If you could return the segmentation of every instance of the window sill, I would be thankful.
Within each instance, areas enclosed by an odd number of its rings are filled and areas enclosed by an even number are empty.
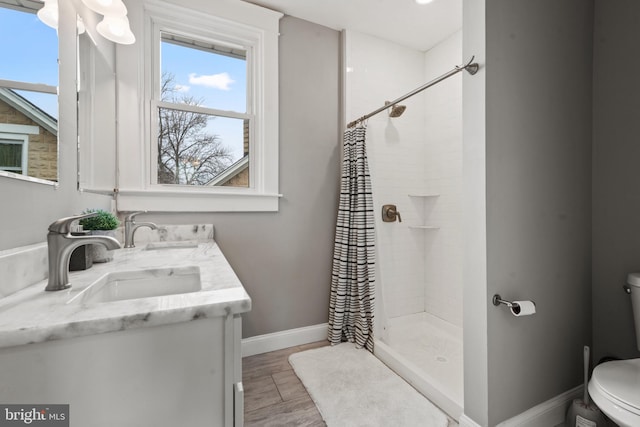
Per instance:
[[[7,171],[0,171],[0,177],[5,177],[21,181],[30,182],[47,186],[50,186],[57,190],[59,187],[59,183],[55,181],[46,180],[25,175],[15,173]]]
[[[182,187],[179,191],[163,190],[119,190],[116,197],[119,211],[132,211],[145,210],[157,212],[277,212],[281,194],[273,194],[257,193],[249,191],[221,192],[185,191]]]

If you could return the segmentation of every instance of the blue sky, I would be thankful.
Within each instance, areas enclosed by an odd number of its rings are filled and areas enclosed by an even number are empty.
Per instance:
[[[162,70],[170,72],[175,76],[175,82],[183,88],[184,92],[204,100],[202,106],[225,110],[231,110],[239,112],[246,112],[246,61],[210,52],[184,47],[169,43],[162,43]]]
[[[33,83],[42,83],[54,86],[58,86],[58,68],[57,63],[58,41],[56,31],[40,22],[36,15],[4,8],[0,8],[0,55],[3,59],[0,63],[0,79],[23,81]],[[54,117],[58,118],[57,96],[37,93],[20,91],[19,93]]]
[[[175,83],[182,93],[195,98],[201,101],[200,105],[221,110],[229,110],[242,113],[246,113],[246,60],[235,58],[202,50],[191,48],[164,42],[161,51],[162,71],[173,74]],[[207,132],[217,135],[221,138],[223,144],[229,147],[233,151],[234,162],[243,156],[243,120],[217,117],[209,122]]]

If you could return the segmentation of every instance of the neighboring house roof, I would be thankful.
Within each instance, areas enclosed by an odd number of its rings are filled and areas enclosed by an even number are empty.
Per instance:
[[[205,185],[212,186],[220,185],[225,183],[240,173],[248,168],[249,164],[249,157],[250,156],[246,155],[231,165],[220,174]]]
[[[3,6],[12,9],[28,12],[34,13],[43,7],[42,3],[41,1],[27,0],[2,0]]]
[[[0,100],[6,103],[32,120],[40,126],[44,128],[52,134],[57,136],[58,130],[58,123],[56,119],[11,89],[5,88],[0,88]]]

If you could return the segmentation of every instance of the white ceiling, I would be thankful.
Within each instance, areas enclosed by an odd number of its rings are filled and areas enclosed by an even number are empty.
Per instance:
[[[462,0],[436,0],[426,5],[417,5],[414,0],[245,0],[280,12],[338,30],[349,29],[375,36],[422,51],[426,51],[462,27]]]

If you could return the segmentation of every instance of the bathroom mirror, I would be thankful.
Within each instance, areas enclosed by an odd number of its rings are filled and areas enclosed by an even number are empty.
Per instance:
[[[27,0],[0,0],[0,37],[3,41],[0,45],[0,55],[2,62],[0,69],[0,179],[13,178],[48,184],[56,184],[58,180],[58,39],[56,29],[46,25],[35,15],[43,6],[42,2]]]

